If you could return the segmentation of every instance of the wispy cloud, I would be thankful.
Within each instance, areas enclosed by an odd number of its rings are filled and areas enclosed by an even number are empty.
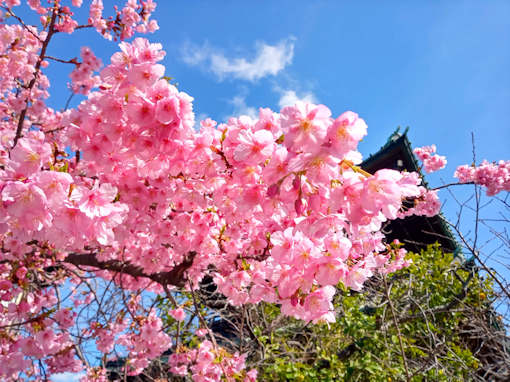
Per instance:
[[[233,78],[251,81],[255,81],[268,76],[275,76],[292,62],[294,51],[294,38],[291,37],[281,41],[275,45],[270,45],[263,42],[256,43],[256,55],[250,58],[244,57],[228,57],[207,43],[205,43],[201,46],[189,43],[184,45],[182,51],[182,57],[183,61],[190,65],[203,67],[215,74],[219,80],[223,80],[227,78]]]
[[[278,103],[279,107],[282,108],[286,106],[290,106],[294,105],[298,101],[303,101],[311,103],[317,103],[318,101],[314,94],[311,92],[298,93],[294,90],[289,89],[285,90],[281,89],[274,89],[281,94]]]
[[[63,373],[53,374],[50,379],[54,382],[77,382],[84,376],[84,372],[78,373],[65,372]]]
[[[236,95],[230,102],[234,107],[234,111],[232,115],[232,116],[237,117],[241,116],[242,115],[246,115],[254,119],[258,118],[259,112],[258,114],[258,110],[254,107],[246,105],[246,97],[243,95]]]

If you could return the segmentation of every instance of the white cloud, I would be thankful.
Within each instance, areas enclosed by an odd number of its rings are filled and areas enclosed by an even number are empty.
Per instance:
[[[294,38],[288,38],[275,45],[269,45],[263,42],[256,44],[256,56],[250,59],[243,57],[231,58],[227,57],[206,43],[202,46],[195,45],[189,43],[184,46],[182,52],[183,61],[190,65],[197,66],[197,65],[204,66],[211,71],[221,80],[228,78],[236,78],[251,81],[255,81],[267,76],[275,76],[292,62],[294,50]]]
[[[259,114],[257,109],[254,107],[249,106],[246,104],[246,100],[245,96],[239,95],[233,98],[230,102],[234,107],[234,111],[232,116],[237,117],[241,116],[242,115],[246,115],[252,118],[253,119],[257,119]]]
[[[182,49],[182,60],[189,65],[194,66],[199,65],[203,63],[207,60],[210,53],[212,49],[208,43],[204,43],[202,47],[188,42],[183,45],[181,51]]]
[[[64,373],[53,374],[51,377],[51,381],[54,382],[77,382],[85,375],[83,372],[79,373],[64,372]]]
[[[282,108],[286,106],[290,106],[294,105],[298,101],[302,101],[312,103],[317,103],[318,101],[313,93],[310,92],[302,93],[299,95],[293,90],[277,90],[281,94],[280,98],[278,102],[279,107]]]

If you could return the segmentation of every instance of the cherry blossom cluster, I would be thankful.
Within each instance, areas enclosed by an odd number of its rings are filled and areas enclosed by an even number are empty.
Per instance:
[[[123,223],[126,251],[122,252],[123,259],[143,268],[149,273],[163,272],[183,261],[183,255],[192,251],[199,253],[188,272],[195,282],[200,281],[204,270],[212,264],[217,270],[215,277],[220,289],[235,304],[264,301],[282,303],[290,308],[285,312],[307,320],[333,320],[330,304],[332,294],[326,286],[342,282],[358,286],[385,263],[371,259],[375,253],[385,249],[382,236],[378,231],[385,220],[396,218],[403,198],[420,195],[419,177],[384,169],[372,176],[353,165],[362,157],[356,150],[357,143],[366,133],[366,125],[355,113],[348,112],[334,120],[326,106],[300,103],[277,114],[267,109],[261,110],[259,120],[242,117],[216,127],[214,121],[205,121],[197,134],[193,129],[194,121],[190,97],[162,79],[164,67],[157,63],[163,56],[160,45],[136,38],[132,44],[121,43],[121,52],[112,56],[112,63],[101,72],[102,85],[76,109],[66,113],[68,144],[83,155],[76,171],[97,177],[100,182],[115,184],[119,191],[119,202],[129,204],[129,214]],[[109,258],[118,259],[119,253],[112,251]],[[289,243],[281,243],[283,236],[289,237]],[[119,127],[102,129],[113,124]]]
[[[234,304],[254,303],[262,301],[280,303],[285,314],[315,322],[336,320],[331,303],[338,281],[359,291],[365,280],[374,274],[403,266],[402,256],[391,255],[379,230],[383,222],[397,217],[404,198],[418,196],[420,179],[413,175],[384,169],[371,176],[355,165],[362,159],[355,147],[366,132],[366,125],[355,113],[347,112],[334,120],[326,106],[300,103],[276,113],[263,108],[257,121],[246,117],[234,118],[218,126],[211,120],[204,121],[195,132],[191,98],[163,79],[164,67],[158,63],[164,56],[161,46],[136,38],[132,43],[120,43],[121,51],[112,56],[111,64],[100,72],[98,87],[79,106],[54,118],[39,130],[27,131],[13,148],[5,147],[9,154],[3,161],[1,197],[2,209],[3,258],[19,263],[36,280],[42,262],[46,267],[66,261],[70,253],[80,253],[105,263],[115,261],[130,264],[148,275],[169,272],[195,253],[186,274],[195,289],[205,274],[212,269],[219,289]],[[171,345],[157,318],[136,320],[121,333],[109,327],[94,328],[98,349],[108,352],[116,344],[128,351],[131,374],[139,372]],[[132,291],[146,286],[157,293],[162,286],[127,274],[112,279]],[[56,354],[69,354],[49,346],[44,354],[27,355],[48,361]],[[29,287],[9,270],[5,277],[16,282],[24,302],[22,290]],[[30,319],[31,315],[7,315],[6,322]],[[59,145],[69,145],[76,154],[74,158],[68,158]],[[106,269],[97,272],[98,276],[109,279],[113,276]],[[75,371],[77,366],[63,364],[59,371]],[[15,348],[25,337],[21,334],[9,346]]]
[[[510,161],[500,161],[497,163],[492,163],[485,161],[478,166],[470,166],[466,165],[460,166],[456,169],[454,176],[459,179],[459,183],[474,183],[487,187],[487,196],[492,196],[504,191],[510,191]]]
[[[100,33],[107,39],[118,38],[122,40],[132,37],[136,33],[142,33],[153,32],[159,28],[157,24],[156,20],[150,20],[151,15],[154,11],[156,7],[156,3],[151,0],[128,0],[125,5],[121,10],[115,8],[115,17],[103,18],[103,12],[104,8],[102,0],[92,0],[90,7],[88,22]],[[77,4],[81,5],[81,2],[75,1]]]
[[[147,318],[142,317],[138,321],[139,331],[126,333],[119,336],[118,343],[128,349],[130,356],[129,368],[128,373],[135,375],[140,373],[148,366],[149,361],[161,355],[166,350],[171,347],[171,339],[167,334],[162,331],[162,322],[160,318],[155,315],[153,310]]]
[[[414,149],[414,153],[423,163],[425,171],[428,173],[434,172],[441,169],[445,167],[447,162],[445,157],[436,154],[436,148],[435,144],[430,146],[426,146]]]
[[[49,80],[41,73],[34,79],[34,71],[39,59],[39,51],[42,45],[41,41],[44,37],[46,32],[40,32],[33,28],[26,29],[18,25],[10,25],[0,24],[0,93],[2,97],[0,108],[3,117],[0,121],[0,133],[2,137],[2,144],[4,145],[14,138],[19,119],[11,117],[20,115],[26,107],[28,101],[31,105],[31,111],[24,124],[36,123],[46,119],[51,113],[44,103],[44,99],[48,97]],[[7,150],[3,150],[0,159],[7,157]],[[30,91],[27,86],[33,79],[34,81],[33,87]]]
[[[61,134],[60,141],[53,140],[54,133],[43,134],[47,127],[25,133],[5,159],[2,172],[3,257],[27,269],[33,280],[41,277],[37,269],[65,262],[70,253],[80,252],[104,263],[115,261],[135,266],[147,275],[169,272],[184,261],[190,253],[196,254],[186,273],[193,288],[212,268],[218,288],[234,304],[273,302],[282,304],[282,313],[313,322],[336,320],[331,302],[338,282],[357,290],[377,271],[395,270],[404,265],[402,251],[396,256],[385,245],[380,229],[383,222],[397,217],[404,198],[420,195],[419,177],[384,169],[371,176],[355,165],[362,159],[355,147],[366,132],[366,125],[355,113],[347,112],[334,120],[326,106],[301,103],[283,109],[279,114],[263,108],[257,121],[246,117],[234,118],[216,127],[213,120],[204,121],[198,133],[193,128],[192,98],[162,79],[164,67],[158,63],[164,56],[160,45],[136,38],[132,43],[120,43],[121,51],[112,56],[111,64],[101,71],[99,88],[75,109],[66,112],[51,126]],[[162,331],[161,322],[149,312],[149,319],[135,319],[130,326],[91,328],[98,340],[97,348],[107,353],[114,345],[123,347],[129,354],[130,373],[137,374],[172,344],[170,338]],[[26,366],[26,359],[44,359],[50,371],[76,371],[78,362],[73,352],[51,345],[38,352],[27,352],[18,367],[20,371]],[[193,375],[212,374],[217,381],[226,372],[212,361],[210,348],[205,345],[198,350],[199,358],[209,357],[211,362],[193,364],[189,369]],[[112,280],[133,291],[149,286],[150,281],[125,275]],[[5,316],[4,323],[29,319],[42,310],[20,314],[15,305]],[[23,291],[30,287],[10,271],[3,276],[17,283],[21,304],[27,300]],[[26,332],[6,342],[9,349],[17,349],[32,337]],[[66,159],[58,144],[69,145],[80,159]],[[47,322],[39,329],[51,339],[59,338]],[[53,363],[56,354],[74,362]],[[110,280],[113,275],[103,269],[96,274]],[[162,292],[161,285],[151,284],[151,291]],[[135,302],[129,311],[142,309]],[[234,357],[237,366],[244,358]]]
[[[107,39],[118,39],[123,40],[131,37],[136,33],[142,33],[153,32],[158,29],[157,22],[150,18],[156,7],[156,3],[151,0],[128,0],[122,9],[115,7],[115,11],[114,16],[109,16],[105,17],[103,14],[104,9],[103,0],[94,0],[90,1],[89,17],[86,24],[79,24],[74,17],[74,13],[72,7],[79,8],[83,5],[83,0],[75,0],[69,1],[70,5],[64,5],[62,0],[56,1],[48,1],[48,6],[43,6],[40,0],[27,0],[28,6],[34,11],[40,15],[40,20],[43,27],[47,28],[54,18],[54,30],[58,32],[73,33],[77,28],[92,27]],[[0,5],[8,11],[4,13],[9,15],[10,9],[21,5],[21,0],[1,0]]]
[[[219,381],[222,377],[226,380],[236,380],[246,382],[256,382],[257,372],[255,369],[245,371],[245,355],[231,354],[224,350],[218,351],[210,341],[205,340],[195,349],[191,349],[181,348],[169,357],[169,364],[173,373],[180,376],[187,376],[190,372],[194,381]]]
[[[440,212],[441,206],[437,190],[429,190],[421,186],[419,196],[413,199],[413,204],[410,208],[405,208],[399,212],[398,217],[402,219],[411,215],[432,217],[436,215]]]
[[[81,53],[82,63],[77,63],[75,68],[70,75],[72,83],[71,84],[71,88],[74,93],[78,93],[86,95],[90,92],[90,90],[98,85],[100,81],[99,77],[93,74],[102,66],[101,60],[98,59],[90,49],[82,46]]]
[[[72,250],[82,249],[86,244],[91,245],[94,241],[102,245],[108,245],[113,242],[114,234],[112,229],[123,220],[128,208],[124,203],[112,203],[117,194],[117,188],[107,183],[99,184],[93,181],[86,182],[78,178],[74,178],[68,173],[60,171],[39,171],[43,167],[52,167],[52,150],[50,144],[44,141],[44,134],[39,131],[30,131],[10,152],[11,157],[6,160],[1,174],[2,188],[0,195],[1,206],[0,234],[8,234],[9,239],[5,248],[10,251],[3,255],[13,260],[22,255],[24,247],[21,243],[37,240],[41,242],[48,242],[61,249]],[[98,219],[102,220],[101,224],[96,224]]]
[[[14,341],[9,337],[3,339],[0,345],[2,352],[0,356],[0,372],[3,378],[18,374],[22,370],[29,376],[33,375],[37,376],[37,367],[30,362],[29,358],[45,359],[50,373],[57,373],[63,370],[75,372],[83,368],[82,362],[76,358],[74,345],[67,330],[74,322],[74,314],[66,308],[58,310],[52,315],[48,313],[56,309],[47,310],[56,306],[57,299],[54,290],[46,290],[41,293],[35,293],[27,292],[26,285],[31,281],[24,279],[25,270],[21,273],[19,268],[14,272],[13,267],[3,263],[0,270],[2,274],[13,272],[18,285],[13,284],[4,277],[0,284],[0,297],[3,311],[0,317],[0,325],[7,327],[18,320],[25,319],[29,324],[25,326],[26,335],[18,338]],[[14,334],[7,331],[5,335],[11,336]]]

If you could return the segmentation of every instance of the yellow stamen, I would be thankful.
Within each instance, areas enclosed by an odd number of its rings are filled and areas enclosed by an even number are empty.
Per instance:
[[[372,176],[373,175],[369,173],[358,166],[354,165],[351,161],[345,159],[340,162],[340,166],[345,169],[346,168],[351,168],[353,171],[361,174],[368,178]]]

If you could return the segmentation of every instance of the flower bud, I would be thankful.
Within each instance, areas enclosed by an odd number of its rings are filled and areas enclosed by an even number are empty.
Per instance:
[[[278,184],[276,183],[275,183],[268,187],[267,193],[267,197],[272,198],[273,198],[279,194],[280,188]]]
[[[301,177],[299,176],[295,176],[295,177],[292,184],[293,186],[293,190],[299,190],[299,189],[301,186]]]
[[[305,209],[305,204],[303,200],[304,199],[298,198],[295,202],[295,210],[298,215],[302,215],[304,213]]]

